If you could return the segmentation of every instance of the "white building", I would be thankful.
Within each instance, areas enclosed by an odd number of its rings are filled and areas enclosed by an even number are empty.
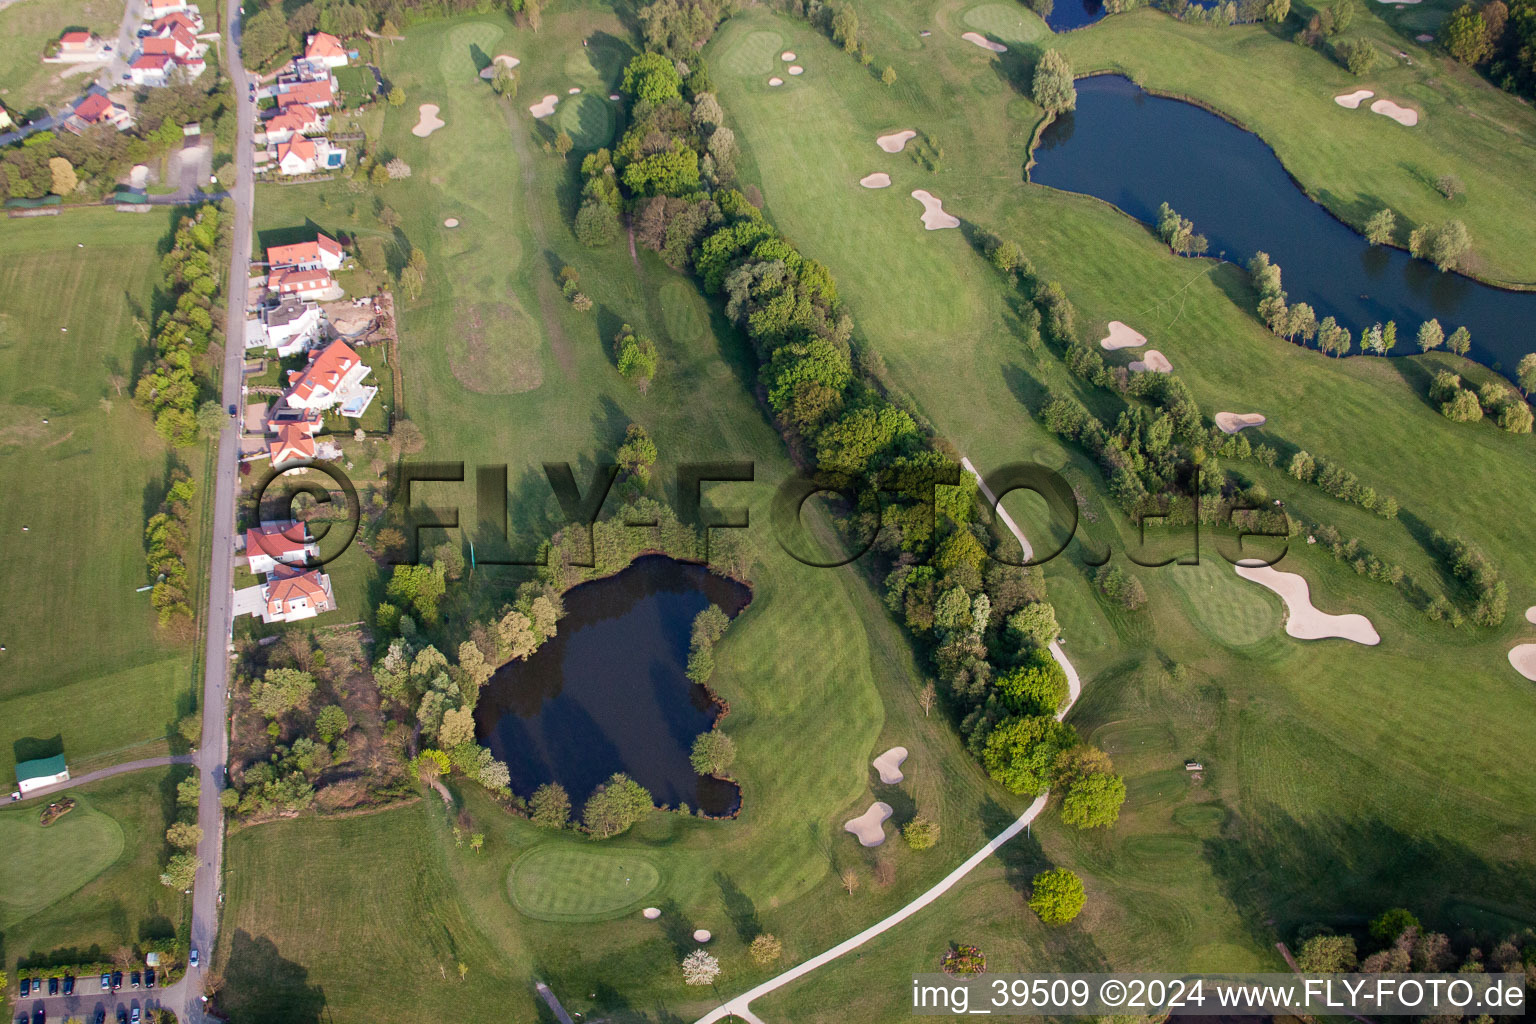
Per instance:
[[[49,786],[68,781],[70,777],[65,758],[62,754],[52,757],[21,762],[16,765],[16,771],[19,792],[23,795]]]
[[[324,321],[322,313],[316,304],[293,295],[285,295],[276,307],[262,311],[261,317],[264,329],[261,333],[261,345],[275,350],[277,355],[284,358],[307,350],[319,341],[322,335]]]

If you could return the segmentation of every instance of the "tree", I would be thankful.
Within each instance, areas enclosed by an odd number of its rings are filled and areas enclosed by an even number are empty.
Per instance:
[[[1427,352],[1440,346],[1444,341],[1444,332],[1437,319],[1433,318],[1422,323],[1418,330],[1416,340],[1422,352]]]
[[[852,53],[857,51],[858,45],[859,20],[856,11],[848,4],[844,4],[835,13],[831,23],[833,38],[847,52]]]
[[[1455,422],[1475,422],[1483,419],[1483,410],[1475,394],[1469,390],[1459,389],[1452,398],[1442,404],[1440,410],[1445,417]]]
[[[375,189],[379,189],[388,184],[390,177],[386,166],[382,164],[375,164],[369,173],[369,182]]]
[[[1470,4],[1463,4],[1448,17],[1440,29],[1440,42],[1451,56],[1459,62],[1468,65],[1481,64],[1490,57],[1493,49],[1488,24],[1479,16],[1477,8]]]
[[[174,822],[166,832],[167,841],[174,847],[180,850],[187,851],[195,850],[203,838],[203,830],[197,824],[188,822]]]
[[[713,984],[721,972],[718,960],[705,950],[699,949],[690,953],[683,959],[681,966],[685,983],[691,986],[701,986]]]
[[[934,684],[930,681],[924,685],[918,696],[918,703],[923,710],[926,718],[937,703],[937,693]]]
[[[1072,783],[1062,804],[1062,822],[1084,829],[1111,826],[1118,818],[1118,812],[1126,797],[1126,788],[1120,775],[1105,773],[1092,773]]]
[[[470,839],[470,846],[472,850],[478,853],[483,846],[485,838],[484,833],[473,833]]]
[[[438,732],[438,741],[441,747],[448,749],[467,743],[472,743],[474,739],[474,728],[473,710],[469,706],[447,710],[444,714]]]
[[[1528,395],[1536,388],[1536,353],[1529,353],[1521,357],[1517,367],[1517,383],[1521,391]]]
[[[185,891],[191,888],[195,879],[198,862],[196,853],[182,852],[172,856],[160,878],[162,884],[172,889]]]
[[[401,158],[395,157],[389,161],[385,166],[388,177],[393,180],[401,180],[410,178],[412,174],[411,166]]]
[[[406,96],[403,88],[397,85],[392,88],[388,94],[388,102],[391,107],[402,107],[405,102]]]
[[[246,68],[253,71],[260,70],[278,56],[292,51],[296,47],[280,4],[262,10],[245,22],[241,36],[241,52]]]
[[[280,668],[268,670],[262,678],[252,681],[250,689],[250,699],[253,706],[269,719],[274,719],[306,703],[316,688],[315,678],[310,674],[296,669]]]
[[[1045,647],[1054,642],[1059,634],[1059,628],[1053,608],[1049,603],[1039,601],[1028,603],[1007,618],[1007,629],[1020,643],[1037,647]]]
[[[1317,934],[1303,942],[1297,954],[1297,963],[1302,972],[1309,973],[1346,973],[1354,970],[1357,964],[1356,944],[1353,937],[1347,935]]]
[[[1033,877],[1028,905],[1045,924],[1059,925],[1072,921],[1087,901],[1081,879],[1073,872],[1063,867],[1042,872]]]
[[[558,783],[544,783],[536,789],[529,803],[531,821],[538,827],[558,830],[566,828],[569,822],[571,803],[566,790]]]
[[[1469,350],[1471,341],[1470,333],[1465,326],[1459,326],[1451,335],[1447,343],[1448,348],[1455,354],[1459,356],[1465,356]]]
[[[565,158],[570,153],[574,146],[573,139],[566,130],[560,130],[557,135],[554,143],[554,147],[557,153],[561,158]]]
[[[1058,50],[1050,49],[1045,52],[1037,63],[1033,73],[1032,92],[1034,102],[1049,113],[1059,113],[1075,109],[1076,93],[1072,70],[1069,62]]]
[[[1147,596],[1142,585],[1136,577],[1120,567],[1105,565],[1099,569],[1095,576],[1095,583],[1106,597],[1128,610],[1136,610],[1146,603]]]
[[[1264,20],[1276,24],[1281,23],[1287,20],[1291,10],[1290,0],[1267,0],[1264,7]]]
[[[1352,345],[1352,337],[1349,329],[1337,324],[1333,316],[1328,316],[1317,327],[1317,343],[1320,351],[1339,357],[1347,353]]]
[[[598,247],[612,243],[620,234],[620,225],[618,213],[609,203],[595,196],[585,200],[579,209],[574,222],[574,228],[577,239],[589,247]]]
[[[209,400],[204,402],[198,407],[196,418],[199,432],[205,436],[212,438],[217,438],[226,422],[226,414],[222,405],[217,400]]]
[[[623,773],[615,773],[605,785],[599,787],[588,800],[583,811],[583,822],[593,839],[604,839],[620,834],[628,829],[653,809],[653,800],[649,791]]]
[[[643,101],[656,105],[681,98],[682,78],[671,60],[659,53],[647,52],[636,55],[624,69],[620,90],[636,102]]]
[[[840,875],[840,883],[848,895],[852,895],[857,891],[860,886],[861,880],[855,868],[850,867],[843,870]]]
[[[753,960],[760,965],[768,965],[780,959],[783,953],[783,947],[781,941],[771,934],[765,933],[757,936],[753,939],[749,947],[749,951]]]
[[[1396,226],[1396,219],[1395,214],[1390,208],[1384,208],[1371,215],[1365,225],[1365,235],[1369,243],[1373,245],[1383,245],[1390,244],[1395,234]]]
[[[1509,400],[1499,407],[1497,415],[1497,424],[1500,428],[1512,433],[1531,433],[1533,425],[1533,413],[1529,406],[1523,401]]]
[[[938,823],[922,815],[918,815],[901,828],[903,838],[912,850],[919,851],[931,848],[940,840],[941,828]]]
[[[893,86],[896,82],[898,78],[897,72],[893,66],[887,65],[884,69],[881,76],[881,80],[884,85],[888,87]]]
[[[1351,73],[1357,76],[1364,76],[1376,68],[1380,56],[1374,45],[1364,38],[1356,38],[1338,44],[1336,49],[1342,61]]]
[[[618,464],[628,476],[637,480],[642,487],[649,482],[651,470],[658,458],[658,450],[647,432],[641,425],[632,423],[627,428],[625,438],[617,453]]]
[[[1205,237],[1194,232],[1192,221],[1179,215],[1167,202],[1163,202],[1159,209],[1159,217],[1156,229],[1159,238],[1167,244],[1173,252],[1183,255],[1198,254],[1204,253],[1208,247],[1208,241]]]
[[[734,762],[736,755],[736,748],[730,737],[716,729],[698,735],[694,741],[690,757],[690,762],[695,772],[701,775],[723,777]]]
[[[1393,908],[1385,911],[1370,923],[1369,933],[1373,940],[1382,945],[1389,945],[1396,941],[1402,934],[1410,929],[1421,930],[1421,924],[1414,914],[1404,908]]]
[[[1449,200],[1457,198],[1465,193],[1465,185],[1457,175],[1447,173],[1437,178],[1435,184],[1436,190],[1441,193],[1443,197]]]
[[[1056,714],[1065,703],[1069,695],[1069,686],[1065,672],[1050,653],[1037,648],[1030,652],[1024,664],[1004,672],[995,679],[995,687],[1009,711],[1018,714]]]
[[[1472,238],[1464,223],[1459,220],[1451,220],[1433,227],[1423,227],[1416,229],[1410,234],[1409,247],[1412,255],[1431,260],[1442,272],[1456,269],[1471,250]]]
[[[518,79],[514,71],[504,63],[498,63],[492,81],[492,88],[498,95],[510,99],[515,98],[517,94]]]
[[[65,196],[75,192],[79,183],[74,169],[69,160],[62,157],[53,157],[48,160],[48,165],[52,181],[51,190],[53,194]]]
[[[992,778],[1015,794],[1035,796],[1044,791],[1050,784],[1052,767],[1059,753],[1073,745],[1076,734],[1073,728],[1045,715],[1011,717],[1003,720],[988,734],[983,747],[982,762]]]

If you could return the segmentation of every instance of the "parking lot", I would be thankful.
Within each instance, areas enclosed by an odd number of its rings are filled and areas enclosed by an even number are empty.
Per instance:
[[[15,1023],[38,1024],[43,1021],[61,1022],[73,1017],[90,1024],[97,1022],[113,1024],[118,1021],[133,1021],[136,1009],[140,1020],[151,1010],[160,1007],[160,987],[144,988],[142,975],[140,988],[134,989],[131,984],[132,973],[124,970],[121,977],[121,987],[114,993],[110,985],[103,987],[100,975],[75,977],[72,994],[64,994],[64,983],[60,981],[57,993],[50,995],[50,983],[44,978],[24,996],[19,995],[20,978],[32,979],[23,971],[18,978],[18,996],[15,1003]]]

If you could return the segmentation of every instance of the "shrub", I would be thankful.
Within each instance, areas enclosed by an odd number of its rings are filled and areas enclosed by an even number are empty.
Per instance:
[[[915,851],[925,850],[934,846],[940,839],[941,829],[938,823],[921,815],[915,817],[902,828],[902,835],[908,846]]]
[[[1038,873],[1033,879],[1028,905],[1045,924],[1057,925],[1069,922],[1075,918],[1086,902],[1084,888],[1079,877],[1070,870],[1059,868]]]
[[[1144,589],[1137,578],[1118,566],[1105,565],[1099,569],[1095,576],[1095,583],[1106,597],[1128,610],[1136,610],[1146,603],[1147,597]]]

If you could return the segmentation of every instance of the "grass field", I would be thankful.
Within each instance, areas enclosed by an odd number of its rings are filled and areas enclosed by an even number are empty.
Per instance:
[[[131,384],[144,357],[132,318],[152,318],[157,265],[144,254],[155,252],[171,227],[170,211],[133,218],[105,210],[82,210],[65,216],[10,221],[0,243],[0,289],[18,299],[0,310],[0,466],[10,498],[0,505],[0,552],[26,594],[0,611],[3,669],[0,673],[0,775],[9,776],[17,756],[38,756],[25,741],[58,742],[73,764],[159,740],[190,707],[193,684],[192,643],[170,639],[157,627],[147,599],[142,534],[147,515],[157,507],[173,459],[144,414],[130,405]],[[205,452],[201,446],[175,454],[201,479]],[[190,561],[201,566],[204,557],[194,548]],[[111,383],[115,374],[123,379],[123,394]]]
[[[147,770],[72,789],[77,807],[46,829],[38,825],[39,803],[0,809],[0,839],[7,853],[0,861],[0,925],[8,971],[18,963],[72,962],[112,958],[120,948],[144,940],[172,936],[189,908],[189,901],[161,885],[159,879],[168,850],[163,833],[174,816],[175,786],[188,769]]]
[[[1425,544],[1436,525],[1471,535],[1497,560],[1513,587],[1511,621],[1502,629],[1460,633],[1429,623],[1398,595],[1299,543],[1283,567],[1306,574],[1321,608],[1367,612],[1385,639],[1379,648],[1289,640],[1273,595],[1238,579],[1207,544],[1202,565],[1136,570],[1152,600],[1133,614],[1101,598],[1073,546],[1046,571],[1070,654],[1087,684],[1072,721],[1125,772],[1130,798],[1115,830],[1079,834],[1047,816],[928,912],[757,1006],[768,1019],[839,1021],[904,1019],[910,973],[932,968],[950,942],[981,944],[993,969],[1278,969],[1273,943],[1313,920],[1346,926],[1403,901],[1437,928],[1533,916],[1531,782],[1517,755],[1536,742],[1530,687],[1505,664],[1536,569],[1536,526],[1504,511],[1536,502],[1531,438],[1448,424],[1421,398],[1430,369],[1454,357],[1331,360],[1276,341],[1253,322],[1246,285],[1232,268],[1174,258],[1142,228],[1103,204],[1025,185],[1022,170],[1039,112],[1016,88],[1038,23],[993,2],[860,6],[867,46],[899,73],[891,88],[804,24],[754,9],[735,14],[704,52],[743,153],[742,179],[762,186],[768,214],[809,255],[826,262],[896,391],[982,469],[1029,458],[1063,470],[1098,516],[1082,526],[1089,545],[1122,554],[1136,537],[1103,497],[1098,469],[1045,433],[1029,412],[1048,388],[1085,395],[1053,354],[1017,340],[1015,297],[975,254],[969,236],[988,228],[1018,239],[1045,276],[1061,280],[1079,308],[1085,337],[1118,318],[1151,335],[1206,407],[1272,411],[1271,431],[1337,460],[1404,503],[1394,523],[1289,486],[1282,474],[1242,467],[1301,514],[1335,523],[1437,590],[1446,585]],[[925,719],[911,698],[921,679],[907,645],[863,580],[764,556],[753,604],[722,643],[714,685],[730,703],[744,811],[734,823],[656,815],[598,851],[579,836],[551,836],[501,812],[473,787],[457,795],[487,843],[479,853],[455,847],[439,800],[346,821],[305,818],[241,831],[230,839],[231,887],[219,964],[239,1020],[397,1020],[525,1009],[532,977],[550,982],[569,1008],[591,1016],[691,1016],[711,1001],[683,987],[674,967],[696,926],[712,930],[724,996],[769,976],[744,955],[759,929],[779,935],[790,963],[824,949],[901,905],[1006,824],[1019,807],[987,786],[940,714]],[[596,459],[637,421],[658,441],[664,480],[674,459],[753,458],[758,484],[718,488],[720,503],[749,505],[757,522],[787,462],[749,391],[751,358],[687,281],[626,244],[586,251],[569,236],[570,167],[541,147],[561,125],[594,145],[604,131],[590,102],[611,90],[629,35],[599,6],[560,6],[536,36],[484,15],[418,26],[386,52],[386,73],[408,96],[383,122],[380,155],[403,157],[415,172],[379,196],[403,217],[397,236],[341,184],[261,191],[257,230],[373,231],[428,255],[428,288],[401,316],[408,414],[423,426],[433,457],[509,464],[514,528],[531,540],[552,524],[537,462]],[[856,848],[840,824],[873,799],[868,758],[896,742],[910,748],[906,783],[877,793],[897,808],[896,825],[919,809],[940,819],[945,840],[931,853]],[[1021,905],[1028,877],[1054,863],[1079,871],[1091,896],[1083,917],[1065,929],[1043,930]],[[657,339],[662,372],[644,397],[616,378],[607,345],[623,321]],[[1278,42],[1245,30],[1205,38],[1174,25],[1186,64],[1247,44],[1286,73]],[[1273,144],[1315,192],[1343,167],[1300,150],[1341,146],[1351,128]],[[518,101],[500,104],[475,74],[487,54],[521,57]],[[924,232],[911,189],[928,188],[966,225],[962,231]],[[607,857],[654,866],[655,889],[629,902]],[[1107,22],[1069,38],[1086,56],[1095,33],[1161,32],[1149,14]],[[584,317],[561,299],[554,275],[569,263],[597,308]],[[446,126],[424,141],[409,134],[418,102],[438,103]],[[1483,177],[1466,207],[1491,221],[1528,215],[1498,209]],[[958,38],[973,28],[1019,44],[1000,60]],[[874,136],[907,127],[921,133],[912,153],[883,154]],[[765,83],[787,48],[807,70],[774,90]],[[561,103],[550,123],[532,123],[526,106],[551,92]],[[1045,529],[1027,502],[1009,502],[1031,536]],[[482,579],[459,607],[495,600],[496,583]],[[865,882],[850,898],[834,878],[851,865]],[[893,188],[864,191],[857,179],[882,169]],[[874,882],[876,858],[889,858],[895,883]],[[664,910],[653,924],[632,910],[648,903]],[[377,977],[405,976],[396,999]]]
[[[48,3],[18,2],[0,11],[0,103],[15,116],[40,116],[64,100],[77,95],[94,79],[94,73],[89,71],[66,77],[60,74],[71,65],[43,64],[41,60],[46,45],[70,29],[88,29],[107,39],[115,39],[123,13],[123,0],[52,0]]]

